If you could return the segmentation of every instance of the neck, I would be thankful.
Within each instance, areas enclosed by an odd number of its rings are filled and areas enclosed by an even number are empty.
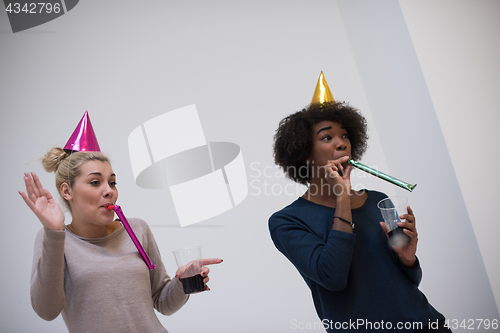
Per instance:
[[[345,193],[336,193],[335,189],[323,179],[313,178],[311,181],[308,189],[302,197],[312,202],[331,207],[335,208],[338,200],[343,197],[345,198]]]
[[[120,223],[117,219],[106,225],[100,226],[78,221],[78,220],[73,219],[71,223],[68,226],[71,232],[72,232],[78,236],[85,238],[99,238],[104,237],[109,235],[115,231],[120,227]]]
[[[318,204],[334,208],[336,208],[341,201],[345,202],[347,199],[350,203],[351,208],[358,208],[362,206],[366,200],[367,196],[367,192],[363,190],[359,191],[355,191],[351,189],[350,195],[341,195],[344,193],[336,193],[328,183],[322,179],[312,179],[310,183],[309,188],[302,196],[303,198],[315,203]]]

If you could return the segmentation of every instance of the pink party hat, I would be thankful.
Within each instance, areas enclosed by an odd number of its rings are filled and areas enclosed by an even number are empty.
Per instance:
[[[83,116],[64,148],[64,150],[68,151],[101,151],[91,123],[90,119],[88,115],[88,111],[85,111]]]

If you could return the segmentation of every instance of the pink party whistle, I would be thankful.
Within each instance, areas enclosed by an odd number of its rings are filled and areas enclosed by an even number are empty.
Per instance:
[[[109,210],[114,210],[118,216],[122,224],[128,233],[139,252],[140,253],[149,269],[152,270],[157,266],[152,264],[152,262],[143,248],[129,224],[120,207],[121,206],[115,205],[111,205],[106,208]]]

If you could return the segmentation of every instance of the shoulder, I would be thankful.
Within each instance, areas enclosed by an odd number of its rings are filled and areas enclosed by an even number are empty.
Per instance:
[[[156,241],[154,235],[147,222],[140,218],[128,218],[127,220],[131,228],[144,247],[147,248],[152,244],[156,244]]]
[[[132,218],[128,218],[127,220],[132,227],[132,225],[137,226],[145,227],[149,228],[147,222],[140,218],[134,217]]]
[[[368,193],[368,197],[375,200],[380,199],[380,200],[388,197],[385,193],[377,191],[371,190],[364,190]]]
[[[299,198],[291,203],[291,204],[276,212],[270,217],[268,222],[271,233],[276,229],[281,226],[287,225],[302,228],[307,227],[308,221],[314,215],[321,213],[322,210],[320,206],[308,201],[307,199]]]
[[[276,212],[272,214],[269,220],[271,222],[286,216],[293,216],[299,213],[300,213],[300,207],[304,205],[303,204],[299,198],[287,206]]]
[[[366,199],[362,205],[352,210],[353,214],[367,214],[365,213],[371,214],[375,209],[378,213],[378,208],[377,206],[380,201],[388,197],[387,196],[386,194],[378,191],[368,190],[364,190],[364,192],[368,194],[367,195]]]
[[[151,230],[147,222],[140,218],[134,218],[128,218],[127,220],[134,231],[134,232],[138,233],[147,234],[151,234]]]

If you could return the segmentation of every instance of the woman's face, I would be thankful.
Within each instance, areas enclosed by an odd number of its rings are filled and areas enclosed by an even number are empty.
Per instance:
[[[339,123],[331,121],[322,121],[312,126],[313,145],[310,157],[308,159],[310,167],[322,167],[326,165],[329,160],[335,160],[345,156],[351,157],[351,144],[346,129]],[[322,174],[318,174],[318,176],[322,176]],[[318,173],[314,173],[313,176],[317,174]]]
[[[114,214],[113,210],[108,210],[107,206],[115,204],[118,196],[118,191],[116,187],[116,177],[110,164],[106,162],[96,161],[87,161],[81,164],[80,174],[76,179],[71,191],[71,197],[69,200],[72,210],[73,220],[81,220],[91,224],[100,226],[110,224],[113,220]]]

